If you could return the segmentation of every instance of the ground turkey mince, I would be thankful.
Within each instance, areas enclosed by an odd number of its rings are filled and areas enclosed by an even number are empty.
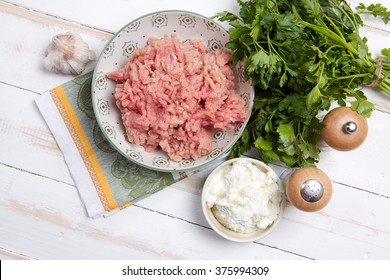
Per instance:
[[[214,53],[209,50],[201,40],[190,40],[184,43],[175,36],[166,35],[162,38],[149,38],[145,47],[136,50],[122,69],[108,74],[108,78],[118,82],[115,93],[116,103],[122,115],[123,124],[130,142],[141,145],[148,151],[160,148],[167,153],[171,160],[177,161],[184,159],[196,159],[211,152],[213,132],[217,129],[225,130],[232,127],[233,122],[242,122],[246,119],[248,112],[243,99],[234,91],[234,78],[231,63],[231,54],[226,50],[218,50]]]

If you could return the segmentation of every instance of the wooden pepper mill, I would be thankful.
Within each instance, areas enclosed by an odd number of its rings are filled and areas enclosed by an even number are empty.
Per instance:
[[[328,112],[323,121],[324,126],[321,131],[321,135],[324,141],[331,147],[337,150],[342,151],[349,151],[355,149],[361,145],[365,140],[367,136],[368,132],[368,127],[367,120],[362,116],[353,110],[349,107],[338,107]]]
[[[332,185],[328,176],[321,170],[315,167],[303,167],[293,171],[288,177],[285,185],[287,198],[293,206],[303,211],[310,212],[315,212],[325,207],[328,203],[332,195]]]

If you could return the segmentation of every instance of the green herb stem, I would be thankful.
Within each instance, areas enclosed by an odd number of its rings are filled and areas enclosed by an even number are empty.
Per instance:
[[[369,73],[361,73],[363,74],[348,75],[334,78],[337,80],[349,80],[351,79],[362,78],[371,76],[371,74]]]
[[[389,76],[390,78],[390,73],[387,73],[386,76],[382,77],[379,81],[378,85],[383,91],[389,95],[390,95],[390,81]]]
[[[331,39],[343,46],[347,49],[353,54],[357,56],[359,56],[359,55],[358,51],[354,48],[346,41],[344,37],[341,37],[336,34],[336,33],[329,29],[319,26],[303,21],[302,20],[301,24]]]

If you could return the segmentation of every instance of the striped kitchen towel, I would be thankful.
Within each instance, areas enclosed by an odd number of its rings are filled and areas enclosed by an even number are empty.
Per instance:
[[[91,99],[91,91],[92,71],[76,78],[45,93],[36,99],[38,107],[54,136],[62,152],[76,186],[89,216],[94,218],[107,215],[128,206],[132,203],[158,191],[193,173],[172,173],[158,172],[141,167],[125,158],[112,147],[104,137],[94,116]]]

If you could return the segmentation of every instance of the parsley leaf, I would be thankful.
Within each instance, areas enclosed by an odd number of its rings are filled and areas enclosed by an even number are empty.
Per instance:
[[[288,122],[290,123],[281,124],[278,126],[277,131],[279,134],[279,138],[282,144],[290,145],[295,140],[295,136],[294,129],[292,122]]]
[[[380,3],[375,4],[371,4],[368,6],[367,7],[364,3],[360,3],[357,7],[358,13],[363,14],[371,14],[375,17],[381,17],[383,21],[387,24],[389,22],[390,18],[390,11]]]

